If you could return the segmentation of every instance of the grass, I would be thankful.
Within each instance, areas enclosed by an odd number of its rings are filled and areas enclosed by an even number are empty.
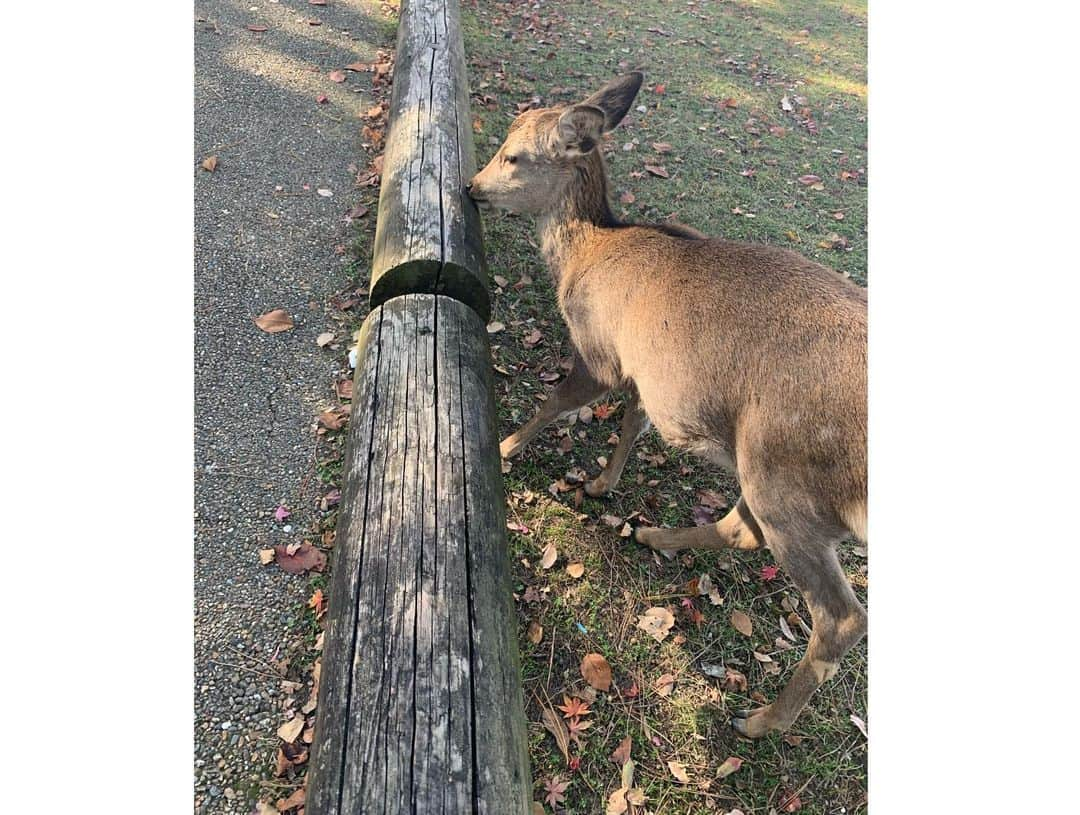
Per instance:
[[[685,553],[669,562],[632,543],[602,519],[643,513],[655,523],[689,526],[699,489],[718,490],[734,503],[738,487],[728,476],[665,446],[653,432],[641,438],[615,495],[603,502],[571,490],[552,496],[548,486],[575,466],[594,476],[621,418],[618,409],[606,420],[552,426],[516,459],[506,477],[508,518],[529,531],[510,534],[536,800],[544,796],[543,783],[557,775],[571,781],[559,813],[603,813],[608,795],[618,787],[619,769],[607,758],[626,734],[632,737],[637,783],[648,796],[646,810],[663,815],[740,810],[748,814],[783,810],[793,792],[805,813],[865,812],[867,742],[849,716],[866,717],[866,644],[848,654],[837,677],[817,693],[790,733],[750,743],[728,728],[729,712],[775,697],[806,643],[796,627],[796,647],[781,649],[778,621],[800,596],[782,574],[767,582],[759,572],[772,561],[764,554]],[[788,246],[861,282],[866,282],[866,10],[863,2],[686,2],[602,0],[586,3],[463,3],[478,160],[482,165],[502,141],[517,104],[538,95],[543,105],[576,101],[622,70],[641,69],[647,78],[635,110],[615,133],[608,156],[616,212],[635,220],[677,219],[709,234]],[[508,281],[495,292],[493,317],[508,327],[493,338],[499,408],[503,436],[531,415],[570,347],[527,219],[489,216],[485,222],[487,254],[493,273]],[[594,700],[577,771],[571,771],[540,721],[541,705],[561,703],[563,694]],[[615,689],[598,695],[580,678],[580,659],[588,652],[602,653],[613,666]],[[670,635],[659,644],[635,624],[649,606],[669,606],[677,621]],[[845,569],[864,602],[867,583],[865,551],[845,544],[840,551]],[[726,690],[700,670],[702,663],[724,664],[747,675],[746,694]],[[719,607],[691,594],[686,583],[708,573],[724,598]],[[729,622],[735,608],[750,615],[754,635],[745,638]],[[744,759],[740,770],[721,780],[716,771],[729,755]],[[540,566],[541,551],[553,542],[560,558],[549,571]],[[667,767],[670,760],[686,764],[691,783],[678,783]],[[676,676],[671,694],[659,694],[654,685],[663,673]],[[641,174],[645,163],[664,164],[671,179]],[[768,674],[753,653],[768,653],[781,670]],[[540,643],[530,643],[525,632],[532,621],[544,627]],[[574,560],[585,564],[584,576],[574,580],[564,568]],[[527,349],[520,340],[537,328],[544,342]],[[681,601],[686,596],[703,617],[698,625]],[[650,145],[670,143],[671,151],[660,155]],[[634,203],[616,203],[628,191]],[[809,174],[821,183],[800,183]]]

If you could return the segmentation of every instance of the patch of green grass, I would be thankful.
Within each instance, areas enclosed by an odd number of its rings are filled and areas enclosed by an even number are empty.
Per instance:
[[[595,815],[618,785],[618,768],[606,758],[626,734],[632,736],[637,783],[648,794],[648,810],[664,815],[740,810],[765,815],[796,790],[806,812],[866,811],[866,740],[850,720],[851,713],[866,719],[866,646],[861,644],[844,659],[839,675],[818,692],[786,738],[776,735],[752,742],[739,738],[727,724],[732,712],[775,697],[806,646],[799,629],[790,649],[777,645],[785,597],[808,624],[806,607],[784,574],[765,582],[760,569],[772,563],[769,553],[687,552],[669,562],[622,537],[601,518],[642,513],[655,523],[687,526],[700,489],[720,491],[732,504],[739,494],[735,480],[688,455],[667,448],[654,432],[640,439],[615,494],[603,502],[570,491],[551,496],[547,488],[573,467],[595,476],[621,418],[618,409],[608,419],[549,427],[514,462],[506,478],[509,520],[528,526],[530,535],[511,533],[525,698],[537,801],[543,797],[542,781],[558,774],[572,781],[559,811]],[[480,166],[500,145],[518,104],[538,94],[545,105],[577,101],[620,72],[643,69],[647,81],[636,103],[647,111],[632,111],[606,147],[615,212],[628,220],[676,219],[715,236],[787,246],[860,282],[866,281],[866,3],[846,0],[767,0],[689,4],[682,0],[599,0],[586,4],[548,1],[466,5],[462,10]],[[495,292],[493,317],[508,328],[492,337],[497,376],[500,430],[504,436],[532,415],[549,386],[540,375],[557,373],[570,348],[529,218],[497,216],[485,220],[485,243],[492,272],[509,282]],[[540,721],[542,705],[561,703],[563,693],[594,700],[578,769],[571,772]],[[609,694],[592,692],[579,673],[582,656],[601,652],[613,667],[615,687]],[[638,616],[651,606],[669,607],[677,621],[669,636],[659,644],[636,626]],[[840,561],[865,603],[866,552],[845,544]],[[701,673],[702,663],[724,664],[745,674],[749,688],[742,694]],[[708,573],[724,598],[721,606],[689,594],[687,582]],[[736,632],[729,619],[736,608],[749,615],[755,627],[751,638]],[[741,770],[719,779],[716,770],[729,755],[743,758]],[[685,763],[692,782],[683,786],[668,771],[668,760]],[[560,557],[551,570],[540,567],[541,552],[554,542]],[[671,179],[638,174],[647,162],[664,164]],[[667,672],[677,677],[671,694],[661,696],[654,683]],[[543,333],[543,343],[527,349],[520,340],[535,328]],[[525,636],[531,621],[543,626],[543,638],[535,646]],[[781,671],[769,674],[753,652],[769,654]],[[686,596],[704,617],[697,625],[681,602]],[[565,573],[573,560],[586,565],[580,580]],[[823,190],[798,181],[816,174]],[[661,141],[673,147],[662,155],[650,146]],[[560,453],[557,444],[569,435],[570,452]],[[633,204],[617,203],[624,192],[633,192]],[[540,599],[525,600],[530,587]]]

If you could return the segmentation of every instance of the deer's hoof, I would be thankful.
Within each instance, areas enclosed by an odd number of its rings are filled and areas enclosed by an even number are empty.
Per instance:
[[[744,737],[754,739],[759,738],[767,734],[770,729],[767,720],[767,715],[768,708],[761,708],[756,710],[743,710],[735,712],[730,722],[733,729]]]
[[[593,498],[602,498],[607,496],[610,490],[610,486],[601,475],[596,478],[586,483],[584,487],[586,494]]]

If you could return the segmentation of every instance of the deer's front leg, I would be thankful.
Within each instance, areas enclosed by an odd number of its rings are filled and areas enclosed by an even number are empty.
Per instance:
[[[576,353],[573,366],[568,375],[552,392],[533,418],[515,432],[501,442],[500,451],[502,458],[509,458],[517,454],[545,427],[562,414],[574,411],[604,396],[609,391],[608,387],[596,381]]]
[[[597,477],[585,485],[585,492],[592,497],[598,498],[606,495],[616,486],[627,461],[630,452],[637,439],[649,426],[649,421],[641,405],[635,389],[628,397],[624,405],[624,411],[618,444],[608,464]]]

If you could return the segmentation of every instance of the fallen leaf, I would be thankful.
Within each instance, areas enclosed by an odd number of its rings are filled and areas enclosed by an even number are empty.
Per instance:
[[[781,798],[780,809],[783,812],[795,812],[801,809],[802,803],[797,793],[794,793]]]
[[[612,674],[611,667],[605,658],[597,653],[589,653],[583,659],[580,666],[581,674],[591,687],[601,691],[607,691],[611,688]]]
[[[332,197],[333,193],[331,189],[325,188],[317,188],[317,194],[322,197]]]
[[[209,172],[214,172],[218,166],[219,160],[216,155],[211,155],[204,159],[201,164],[202,169]]]
[[[677,761],[669,760],[667,765],[672,775],[680,782],[686,784],[690,782],[689,776],[686,771],[685,765]]]
[[[813,185],[822,182],[819,176],[812,174],[806,174],[799,177],[798,178],[799,183],[806,185]]]
[[[621,517],[609,514],[603,514],[600,519],[606,524],[614,528],[622,525],[625,521]]]
[[[724,778],[739,770],[743,762],[741,758],[734,756],[729,756],[718,768],[716,774],[718,778]]]
[[[279,505],[275,510],[273,516],[277,522],[281,522],[290,516],[291,512],[283,505]]]
[[[645,169],[647,172],[655,176],[667,179],[670,178],[670,175],[664,166],[646,164]]]
[[[312,595],[308,602],[308,607],[312,608],[315,612],[317,617],[321,616],[325,609],[325,598],[321,589],[318,587]]]
[[[351,220],[363,217],[369,212],[369,208],[362,203],[358,203],[346,213],[346,218]]]
[[[619,767],[622,767],[630,758],[632,743],[632,738],[628,735],[623,739],[615,750],[608,758]]]
[[[694,521],[695,526],[707,526],[715,523],[717,519],[715,510],[701,505],[695,505],[691,511],[692,520]]]
[[[344,71],[340,70],[334,70],[328,73],[328,78],[335,83],[343,83],[346,79],[346,75]]]
[[[339,407],[326,410],[319,414],[318,421],[322,426],[329,430],[339,430],[346,424],[349,414],[347,409],[343,407]]]
[[[278,728],[277,733],[279,738],[288,743],[294,742],[301,732],[304,726],[305,721],[303,716],[298,715]]]
[[[566,727],[561,717],[549,708],[545,707],[542,711],[542,722],[544,726],[555,738],[557,744],[565,759],[569,762],[569,735]]]
[[[306,787],[302,787],[294,791],[287,799],[278,799],[277,806],[282,812],[302,806],[304,804],[306,795]]]
[[[335,339],[335,335],[330,332],[323,332],[316,338],[316,342],[319,347],[324,347]]]
[[[267,333],[277,333],[290,330],[295,326],[290,315],[283,309],[276,309],[255,318],[254,322],[260,329]]]
[[[628,191],[623,193],[620,197],[620,202],[627,205],[634,203],[636,198],[633,192]]]
[[[565,795],[563,794],[569,785],[569,781],[562,781],[559,775],[555,775],[554,777],[545,783],[545,789],[547,793],[544,800],[553,806],[565,800]]]
[[[785,94],[780,101],[780,107],[786,112],[791,112],[795,109],[789,98]]]
[[[659,642],[663,641],[667,636],[675,621],[671,612],[662,607],[652,607],[639,617],[637,626],[646,632]]]
[[[850,721],[858,728],[865,738],[869,739],[868,735],[867,726],[864,720],[860,717],[853,713],[850,716]]]
[[[275,556],[275,550],[271,548],[269,549],[263,549],[259,550],[259,560],[263,565],[267,565],[273,561]]]
[[[778,571],[778,567],[774,565],[768,565],[762,567],[760,572],[762,580],[766,582],[769,582],[777,578]]]
[[[247,26],[247,30],[258,33],[264,32],[268,30],[267,26],[256,24],[250,24]]]
[[[534,329],[522,339],[523,345],[527,348],[533,348],[543,340],[543,335],[538,329]]]
[[[319,94],[316,98],[317,104],[325,104],[329,102],[329,98],[324,94]]]
[[[588,704],[577,697],[572,698],[565,694],[563,695],[564,704],[557,706],[559,710],[563,711],[563,718],[570,718],[579,717],[587,715],[591,712]]]
[[[356,72],[366,72],[371,71],[373,67],[373,63],[359,62],[360,61],[345,65],[345,69]]]
[[[610,794],[605,811],[605,815],[624,815],[627,811],[629,805],[626,798],[626,794],[628,791],[625,787],[621,787]]]
[[[576,579],[582,577],[585,569],[584,564],[580,562],[569,563],[566,570],[570,577]]]
[[[572,717],[569,721],[567,726],[569,735],[581,748],[582,744],[582,734],[584,730],[591,726],[591,721],[584,720],[578,717]]]
[[[531,621],[528,627],[527,634],[528,640],[534,644],[538,644],[542,640],[543,634],[543,627],[535,621]]]
[[[654,684],[654,688],[659,695],[665,697],[669,696],[672,692],[675,681],[674,675],[670,674],[664,674],[658,678]]]
[[[281,545],[274,546],[276,563],[285,571],[290,574],[300,574],[309,570],[322,572],[326,564],[326,556],[318,549],[305,541],[291,554],[287,552],[288,547]]]
[[[545,548],[542,555],[541,564],[542,568],[546,570],[552,568],[558,557],[558,553],[554,542],[549,542]]]
[[[497,321],[493,321],[486,326],[488,334],[495,334],[500,332],[505,329],[505,325],[501,322]]]
[[[734,610],[731,616],[731,623],[733,627],[745,636],[750,637],[753,632],[753,624],[750,618],[743,612],[739,610]]]
[[[660,142],[651,143],[652,148],[658,153],[664,154],[669,153],[672,149],[672,145],[668,143]]]

